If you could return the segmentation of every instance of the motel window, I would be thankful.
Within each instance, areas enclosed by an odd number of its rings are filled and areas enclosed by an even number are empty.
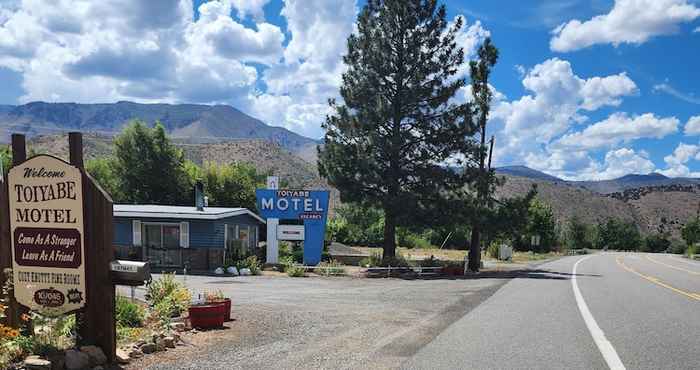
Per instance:
[[[255,242],[256,227],[247,225],[226,225],[226,242],[227,254],[233,258],[240,257],[244,257],[253,253]]]
[[[142,223],[143,245],[148,248],[148,258],[154,265],[165,266],[177,266],[181,265],[180,232],[180,224],[149,223]]]

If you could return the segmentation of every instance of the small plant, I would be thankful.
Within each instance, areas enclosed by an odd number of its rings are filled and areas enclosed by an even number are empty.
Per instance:
[[[225,300],[226,300],[226,298],[221,290],[217,291],[212,293],[213,292],[206,292],[204,293],[205,301],[206,303],[210,303],[221,302]]]
[[[173,274],[166,274],[159,279],[152,282],[147,288],[146,299],[151,307],[157,310],[163,315],[167,315],[166,308],[170,308],[169,317],[175,317],[180,315],[188,309],[191,299],[191,295],[184,285],[176,280]]]
[[[142,327],[145,319],[145,312],[144,308],[126,298],[121,296],[116,296],[116,307],[115,312],[116,316],[117,326],[132,327]]]
[[[382,253],[380,252],[371,252],[369,257],[367,257],[361,260],[360,265],[366,267],[377,267],[381,266],[382,262]]]
[[[317,270],[323,275],[326,276],[338,276],[345,275],[345,270],[342,264],[336,260],[332,260],[328,262],[323,262],[318,266],[322,267]]]
[[[286,267],[285,270],[290,277],[305,277],[305,269],[298,265],[294,264]]]
[[[498,259],[499,255],[499,245],[497,242],[493,242],[488,246],[487,251],[487,255],[492,258],[494,259]]]

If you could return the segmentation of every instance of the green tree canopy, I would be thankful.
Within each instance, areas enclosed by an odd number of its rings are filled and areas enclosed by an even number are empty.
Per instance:
[[[264,186],[264,175],[259,175],[254,167],[250,165],[242,163],[236,163],[224,165],[218,165],[214,163],[206,163],[201,172],[201,178],[204,182],[205,192],[209,198],[209,204],[213,206],[230,207],[245,207],[253,210],[256,209],[256,204],[255,189]]]
[[[686,223],[681,230],[682,237],[688,246],[694,245],[700,242],[700,217],[695,217]]]
[[[567,225],[566,232],[566,243],[569,248],[574,249],[592,248],[591,232],[590,227],[579,219],[575,214],[569,221]]]
[[[466,117],[469,113],[469,105],[452,98],[467,82],[455,74],[464,62],[464,52],[455,42],[455,36],[463,25],[460,17],[449,30],[445,6],[438,6],[436,0],[370,0],[358,17],[358,31],[348,38],[348,51],[343,60],[347,66],[340,92],[342,102],[330,101],[333,112],[322,126],[326,131],[323,147],[319,149],[319,173],[340,190],[342,201],[380,206],[384,214],[384,257],[394,257],[397,226],[423,223],[451,193],[460,191],[469,179],[468,171],[454,171],[444,165],[448,159],[455,159],[457,168],[473,167],[478,147],[472,140],[476,128]]]
[[[124,202],[133,203],[176,204],[192,205],[193,201],[192,180],[187,176],[183,152],[173,145],[167,136],[163,125],[157,122],[153,128],[149,128],[143,121],[133,120],[115,140],[115,156],[114,171],[118,175]]]
[[[536,199],[531,204],[528,210],[528,219],[527,232],[528,236],[539,236],[540,241],[539,245],[531,245],[532,250],[536,252],[549,252],[556,242],[556,221],[552,209],[548,204]]]
[[[598,248],[606,248],[618,250],[638,250],[642,243],[641,235],[636,225],[632,222],[626,222],[616,218],[608,218],[608,219],[598,224],[598,235],[596,244]]]

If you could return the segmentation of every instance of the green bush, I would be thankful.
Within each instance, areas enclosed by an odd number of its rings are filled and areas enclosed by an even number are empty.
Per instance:
[[[326,262],[321,262],[319,265],[320,269],[317,269],[319,273],[325,276],[340,276],[345,274],[345,270],[343,266],[340,262],[333,260]]]
[[[665,235],[658,233],[649,235],[644,239],[644,243],[640,249],[643,252],[648,252],[657,253],[664,252],[671,247],[671,242]]]
[[[397,240],[398,246],[411,249],[417,248],[418,249],[426,249],[435,248],[426,237],[412,232],[404,228],[397,228]]]
[[[675,239],[671,239],[670,253],[677,254],[684,254],[684,251],[685,253],[687,247],[686,246],[682,241]]]
[[[499,242],[493,242],[488,246],[487,251],[487,255],[492,258],[497,259],[498,259],[499,255]]]
[[[170,308],[169,317],[175,317],[180,315],[188,309],[191,301],[191,295],[184,285],[176,280],[174,274],[164,274],[160,279],[152,281],[147,287],[146,299],[151,307],[160,309],[162,315],[167,315],[166,310]]]
[[[116,296],[116,302],[115,317],[117,322],[117,326],[132,327],[141,327],[145,319],[145,312],[144,308],[126,298],[121,296]]]
[[[235,263],[236,267],[239,271],[243,268],[248,268],[252,275],[259,275],[262,269],[262,265],[258,259],[258,256],[252,255],[246,258]]]
[[[418,262],[418,266],[423,267],[441,267],[445,264],[443,262],[437,259],[433,256],[424,259]]]
[[[700,247],[699,249],[697,245],[691,245],[687,247],[686,254],[689,258],[693,258],[694,255],[699,254],[700,254]]]
[[[301,266],[294,264],[286,267],[285,270],[289,277],[304,277],[305,275],[305,269]]]
[[[381,266],[382,260],[382,253],[380,252],[371,252],[369,256],[365,258],[360,261],[360,266],[367,267],[376,267]]]

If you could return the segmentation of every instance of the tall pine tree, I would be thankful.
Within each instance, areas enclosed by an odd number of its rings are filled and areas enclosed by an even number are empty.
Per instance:
[[[340,190],[342,200],[382,207],[384,214],[384,258],[395,256],[395,232],[397,225],[412,225],[423,222],[452,194],[459,193],[470,178],[469,171],[454,171],[445,165],[451,159],[456,167],[474,167],[478,160],[479,145],[472,138],[476,131],[469,105],[453,99],[458,90],[466,85],[466,81],[455,74],[464,62],[464,52],[455,42],[455,36],[462,26],[462,19],[458,18],[452,27],[447,26],[445,5],[438,6],[436,0],[370,0],[358,17],[358,32],[348,38],[348,54],[343,58],[347,66],[340,92],[343,102],[330,101],[334,113],[328,116],[323,126],[326,131],[324,145],[319,151],[319,173]]]

